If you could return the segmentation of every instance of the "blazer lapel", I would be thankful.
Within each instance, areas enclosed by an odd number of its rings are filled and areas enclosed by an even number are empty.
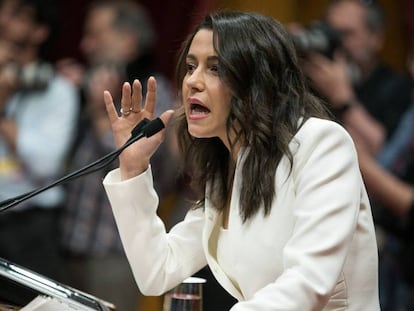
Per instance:
[[[210,201],[209,203],[206,199],[205,210],[205,224],[203,234],[203,246],[207,261],[211,270],[215,277],[218,282],[234,297],[239,300],[244,300],[243,296],[240,291],[236,288],[232,282],[218,264],[216,255],[217,247],[218,236],[221,224],[221,218],[217,211],[213,209],[209,206]]]

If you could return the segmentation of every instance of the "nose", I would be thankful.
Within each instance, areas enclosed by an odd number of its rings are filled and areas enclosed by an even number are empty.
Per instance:
[[[205,83],[204,82],[204,77],[201,66],[199,66],[190,74],[188,76],[186,80],[187,87],[195,91],[200,91],[204,90]]]

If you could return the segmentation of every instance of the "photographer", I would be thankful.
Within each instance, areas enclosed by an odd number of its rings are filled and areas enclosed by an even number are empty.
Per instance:
[[[399,221],[396,215],[399,208],[395,200],[390,204],[390,198],[383,199],[388,193],[382,189],[389,189],[389,176],[394,177],[386,172],[378,175],[373,168],[379,167],[375,160],[396,132],[403,115],[410,105],[411,85],[409,78],[402,77],[390,69],[379,57],[384,41],[384,16],[379,4],[374,1],[331,0],[326,10],[324,21],[336,34],[338,41],[330,39],[331,32],[320,31],[316,34],[325,34],[326,42],[330,42],[326,49],[313,49],[297,40],[298,46],[304,56],[303,68],[315,90],[326,99],[341,123],[345,126],[353,138],[359,149],[360,165],[372,204],[380,251],[380,297],[382,310],[396,310],[405,303],[398,295],[401,285],[401,276],[397,272],[400,268],[399,238],[394,237],[398,234],[394,229]],[[295,32],[295,36],[313,35],[315,30],[310,28]],[[400,195],[399,201],[404,197]]]
[[[318,29],[312,24],[313,28],[303,29],[301,36],[316,37],[304,42],[316,42],[320,44],[324,42],[321,37],[326,41],[325,50],[321,51],[324,47],[314,48],[316,43],[305,45],[297,40],[299,49],[304,55],[303,67],[315,90],[327,100],[340,120],[354,136],[363,141],[373,155],[377,153],[396,128],[403,113],[409,107],[411,86],[409,79],[399,75],[382,62],[379,55],[384,43],[384,32],[385,22],[381,7],[374,1],[338,0],[331,0],[326,10],[324,21],[326,27]],[[296,31],[295,37],[299,37],[300,31]],[[336,38],[331,32],[336,32]]]
[[[56,27],[55,2],[43,0],[9,0],[0,2],[0,32],[1,36],[0,53],[0,201],[25,193],[48,183],[63,175],[67,152],[71,142],[76,124],[75,119],[78,109],[78,100],[75,89],[65,80],[55,75],[51,64],[45,61],[44,53]],[[0,215],[0,256],[6,259],[53,278],[58,277],[59,265],[57,229],[57,215],[64,198],[62,189],[56,187]]]

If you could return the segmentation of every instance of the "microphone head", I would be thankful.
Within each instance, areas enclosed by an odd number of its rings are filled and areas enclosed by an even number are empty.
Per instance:
[[[150,137],[155,134],[162,130],[165,127],[164,124],[160,118],[157,118],[151,121],[142,128],[142,130],[143,134],[147,137]]]
[[[149,123],[150,123],[150,120],[146,118],[145,118],[139,122],[133,129],[131,132],[131,137],[135,137],[141,134],[144,127],[145,126]]]

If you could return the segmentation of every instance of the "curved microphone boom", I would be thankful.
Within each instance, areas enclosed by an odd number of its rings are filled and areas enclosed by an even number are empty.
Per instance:
[[[117,158],[123,150],[138,140],[144,137],[150,137],[164,128],[164,124],[160,118],[157,118],[151,121],[144,119],[137,124],[131,132],[131,136],[124,145],[92,163],[84,167],[61,178],[50,184],[34,190],[12,198],[10,198],[0,202],[0,212],[2,212],[25,201],[30,198],[43,192],[51,188],[64,183],[99,170],[107,166]]]

